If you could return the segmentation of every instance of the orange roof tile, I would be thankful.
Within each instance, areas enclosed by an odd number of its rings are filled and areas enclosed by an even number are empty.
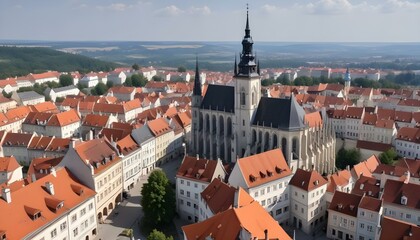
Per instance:
[[[321,116],[319,112],[311,112],[313,113],[309,113],[305,114],[304,119],[304,120],[309,126],[309,127],[313,128],[314,127],[318,127],[322,125],[322,120]]]
[[[21,239],[30,236],[29,234],[40,228],[49,224],[68,213],[70,209],[74,208],[86,200],[95,196],[95,192],[81,184],[66,168],[57,170],[55,177],[51,174],[35,182],[11,192],[11,197],[12,201],[8,204],[5,200],[0,200],[0,211],[5,217],[0,218],[0,229],[7,234],[7,239]],[[56,210],[51,210],[46,203],[46,198],[52,198],[60,200],[64,202],[64,206],[60,209]],[[51,182],[54,187],[55,196],[51,196],[44,188],[46,182]],[[33,220],[29,215],[40,211],[41,217]],[[84,190],[81,194],[76,193],[71,186],[76,186]],[[19,226],[19,231],[16,230],[16,226]]]
[[[357,217],[357,211],[359,204],[362,200],[362,196],[357,195],[338,191],[335,191],[333,198],[329,207],[329,210],[331,210],[355,217]]]
[[[56,167],[60,163],[63,158],[64,157],[57,157],[59,158],[51,157],[42,157],[38,158],[33,158],[28,169],[27,175],[27,179],[28,183],[32,183],[33,181],[32,177],[34,173],[35,179],[39,179],[51,173],[51,169],[52,167]]]
[[[15,157],[11,156],[12,157],[0,157],[0,172],[10,172],[15,170],[19,168],[20,166]]]
[[[130,154],[132,152],[140,148],[140,147],[129,134],[128,135],[121,139],[122,140],[117,141],[117,147],[120,153],[124,155]]]
[[[254,202],[241,208],[229,209],[210,218],[201,222],[181,227],[187,239],[203,240],[208,239],[209,236],[214,239],[236,239],[240,234],[243,229],[251,234],[251,239],[265,239],[265,231],[267,229],[268,239],[272,239],[291,240],[291,239],[287,234],[280,226],[265,210],[258,202],[254,201]]]
[[[384,216],[381,222],[381,232],[380,239],[395,240],[415,240],[420,239],[420,227],[410,223],[398,220],[385,216]]]
[[[27,106],[21,106],[13,109],[9,109],[6,113],[7,118],[11,121],[22,119],[26,117],[29,113],[30,112],[30,108]]]
[[[3,141],[3,147],[7,146],[20,147],[28,147],[29,144],[32,138],[33,134],[17,133],[8,132],[5,137]]]
[[[39,103],[35,105],[30,105],[31,111],[38,112],[45,112],[58,113],[60,112],[57,108],[55,104],[49,101],[44,102],[40,103]]]
[[[64,112],[59,113],[55,115],[48,121],[47,125],[50,126],[59,126],[61,127],[78,122],[80,122],[80,118],[76,110],[75,109],[71,109],[71,110]]]
[[[296,173],[294,175],[289,183],[289,185],[291,185],[302,189],[306,191],[311,191],[328,183],[328,181],[323,178],[318,172],[314,171],[308,171],[301,169],[297,169]]]
[[[172,130],[168,124],[163,118],[159,118],[159,119],[152,120],[148,122],[147,121],[147,125],[154,135],[155,137],[160,136],[171,131],[173,131]]]
[[[385,184],[383,193],[382,198],[385,203],[402,206],[402,198],[403,196],[407,198],[407,202],[404,205],[408,208],[412,208],[420,211],[420,194],[418,194],[420,191],[420,185],[415,184],[411,183],[405,183],[400,181],[396,181],[391,179],[388,179]]]
[[[282,151],[279,149],[275,149],[247,157],[238,159],[237,164],[240,169],[248,187],[253,187],[269,182],[291,175],[292,173],[285,160]]]
[[[214,175],[218,162],[217,160],[197,159],[196,157],[186,156],[185,156],[181,165],[178,169],[178,171],[176,175],[178,177],[194,179],[195,180],[202,181],[210,183],[215,176]]]
[[[82,125],[92,127],[105,127],[109,120],[109,116],[105,115],[89,114],[88,113],[84,119],[83,118]]]
[[[356,181],[356,182],[351,192],[353,194],[361,195],[362,196],[364,195],[373,197],[377,198],[379,197],[380,189],[380,181],[372,177],[362,176]]]

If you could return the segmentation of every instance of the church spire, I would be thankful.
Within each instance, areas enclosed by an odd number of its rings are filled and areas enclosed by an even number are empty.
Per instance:
[[[238,71],[237,76],[248,77],[255,76],[255,77],[259,76],[257,72],[257,65],[255,61],[255,57],[253,51],[253,42],[252,38],[250,34],[249,19],[249,15],[248,4],[247,7],[247,13],[246,20],[245,35],[242,41],[242,51],[240,57],[240,61],[238,65]]]
[[[237,68],[237,60],[236,55],[235,53],[235,58],[234,71],[234,75],[235,77],[238,73]]]
[[[196,64],[195,77],[194,82],[193,95],[200,96],[202,95],[201,87],[200,76],[198,65],[198,56],[196,56]]]

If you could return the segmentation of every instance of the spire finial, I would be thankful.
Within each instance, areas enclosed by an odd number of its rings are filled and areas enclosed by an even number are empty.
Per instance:
[[[247,10],[247,15],[246,24],[245,33],[246,37],[250,37],[250,33],[249,22],[249,5],[247,2],[246,6]]]

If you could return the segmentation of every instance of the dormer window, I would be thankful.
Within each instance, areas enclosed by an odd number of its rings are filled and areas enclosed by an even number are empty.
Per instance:
[[[402,196],[401,199],[401,204],[403,205],[407,205],[408,199],[406,196]]]
[[[6,233],[1,231],[0,234],[0,240],[6,240],[7,238]]]
[[[267,176],[262,172],[260,171],[259,173],[261,178],[265,178]]]
[[[256,179],[254,175],[253,177],[252,173],[250,176],[249,174],[249,180],[252,182],[254,182]]]

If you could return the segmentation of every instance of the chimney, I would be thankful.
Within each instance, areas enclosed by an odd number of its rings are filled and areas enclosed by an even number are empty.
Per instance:
[[[32,182],[35,182],[37,180],[36,177],[35,173],[33,173],[32,172],[31,177]]]
[[[74,149],[75,149],[76,142],[75,139],[70,139],[70,141],[69,148]]]
[[[46,181],[45,186],[48,192],[52,195],[53,195],[55,194],[54,189],[53,183],[49,182],[47,182]]]
[[[196,160],[199,160],[199,154],[196,154]]]
[[[3,188],[1,194],[2,192],[2,197],[7,203],[11,203],[12,199],[11,201],[11,193],[10,188]]]
[[[268,231],[266,228],[264,231],[265,236],[265,240],[268,240]]]
[[[50,168],[50,172],[55,178],[56,176],[56,171],[54,167],[52,167]]]

